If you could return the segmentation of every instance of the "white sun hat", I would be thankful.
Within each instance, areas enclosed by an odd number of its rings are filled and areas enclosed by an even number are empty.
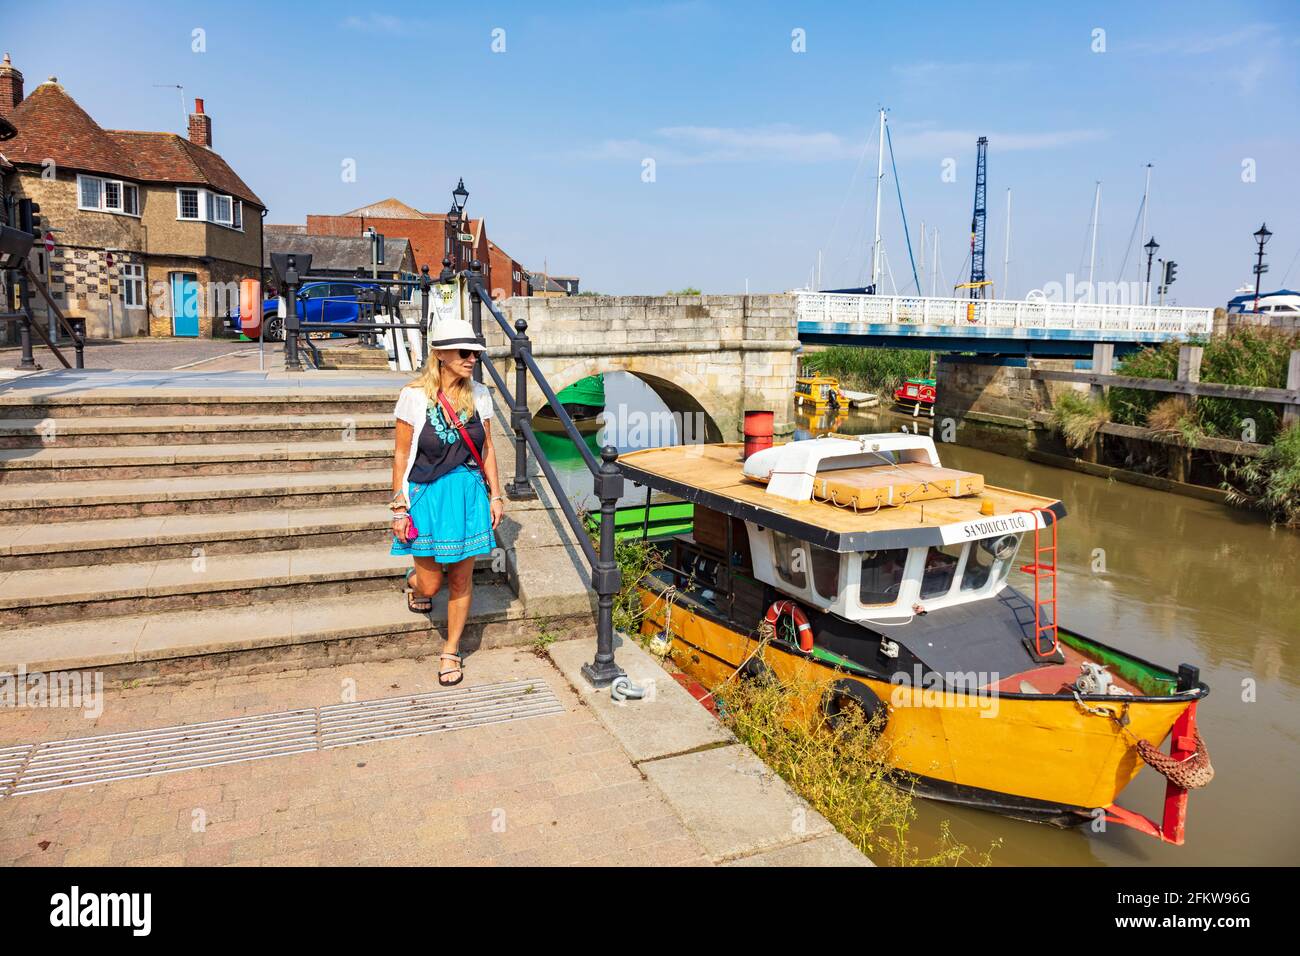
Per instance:
[[[470,323],[462,319],[448,318],[440,321],[434,326],[429,335],[429,349],[433,351],[444,349],[465,349],[479,351],[484,351],[487,347],[479,342]]]

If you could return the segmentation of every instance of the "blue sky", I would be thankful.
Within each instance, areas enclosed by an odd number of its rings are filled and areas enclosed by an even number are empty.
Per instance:
[[[988,270],[1002,295],[1006,188],[1014,190],[1009,292],[1014,296],[1086,273],[1094,183],[1103,181],[1096,279],[1116,281],[1138,211],[1145,163],[1153,163],[1150,231],[1180,267],[1172,300],[1187,305],[1221,305],[1250,274],[1254,229],[1269,221],[1271,284],[1300,285],[1300,5],[1293,3],[826,3],[452,4],[135,3],[116,6],[53,2],[5,5],[0,36],[31,89],[51,73],[105,127],[181,130],[180,93],[154,84],[183,84],[188,100],[201,95],[214,119],[215,146],[268,205],[272,222],[301,222],[307,212],[340,212],[392,195],[426,210],[445,210],[458,175],[466,179],[473,215],[486,217],[491,237],[529,267],[582,276],[584,287],[608,293],[655,293],[692,284],[710,292],[775,291],[806,284],[821,250],[824,286],[859,284],[867,270],[874,194],[876,109],[887,106],[905,206],[914,243],[922,221],[941,232],[942,288],[964,278],[977,135],[989,136]],[[913,283],[891,175],[881,218],[886,256],[900,290]],[[343,182],[343,161],[356,160],[356,182]],[[942,181],[945,160],[955,160],[955,182]],[[1137,279],[1134,247],[1122,278]],[[803,30],[805,52],[792,50],[794,30]],[[494,30],[504,31],[504,52],[493,52]],[[645,159],[654,159],[654,182],[643,181]],[[202,30],[206,51],[194,52],[194,30]]]

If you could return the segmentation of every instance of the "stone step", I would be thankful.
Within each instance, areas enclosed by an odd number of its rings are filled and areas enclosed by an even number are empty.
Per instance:
[[[389,359],[385,349],[360,346],[328,348],[321,352],[321,368],[328,370],[389,370]]]
[[[368,504],[335,508],[255,511],[224,514],[186,514],[23,525],[0,525],[0,572],[42,568],[93,566],[194,557],[197,549],[208,556],[293,550],[350,545],[382,546],[390,537],[384,504]]]
[[[188,479],[160,478],[130,481],[83,481],[58,484],[40,483],[0,484],[0,525],[94,520],[110,518],[232,513],[281,509],[304,509],[387,502],[391,496],[391,473],[383,469],[285,473],[196,477]]]
[[[395,591],[311,597],[291,594],[278,600],[256,605],[183,610],[5,628],[0,634],[0,672],[33,674],[93,669],[107,684],[263,672],[367,660],[430,656],[429,666],[435,670],[445,634],[447,601],[445,590],[435,597],[431,615],[415,615],[407,609],[404,596]],[[474,649],[531,643],[538,636],[535,623],[527,621],[523,604],[503,583],[476,580],[469,617],[460,643],[471,669]],[[576,628],[591,629],[589,612],[585,617],[549,620],[547,627],[552,636],[565,636]]]
[[[392,439],[393,415],[390,407],[385,414],[245,415],[212,415],[191,419],[158,416],[78,418],[0,418],[0,449],[59,447],[108,447],[115,448],[162,445],[224,444],[236,433],[243,442],[286,442],[326,440],[350,435],[356,441]]]
[[[174,417],[188,420],[209,415],[310,415],[328,413],[338,415],[391,414],[402,383],[395,382],[381,388],[325,390],[261,391],[251,388],[177,390],[173,388],[129,388],[82,391],[65,395],[42,392],[28,394],[18,391],[0,395],[0,419],[136,417]]]
[[[131,448],[52,448],[0,450],[0,485],[15,484],[117,480],[126,486],[140,479],[169,478],[182,479],[205,476],[385,469],[391,473],[394,442],[390,439],[208,444],[197,446],[139,446]],[[237,428],[228,437],[239,434]]]
[[[95,567],[38,568],[0,573],[0,626],[11,627],[75,620],[104,621],[109,617],[281,602],[371,591],[386,591],[404,588],[403,578],[411,559],[389,555],[382,544],[230,555],[209,555]],[[475,577],[507,583],[506,562],[486,554],[475,564]]]

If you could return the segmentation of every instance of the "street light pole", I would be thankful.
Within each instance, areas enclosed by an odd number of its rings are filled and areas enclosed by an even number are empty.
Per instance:
[[[1153,258],[1155,253],[1159,247],[1158,243],[1152,238],[1143,246],[1148,255],[1148,260],[1146,274],[1146,281],[1144,290],[1143,305],[1149,305],[1151,271]]]
[[[1264,247],[1272,235],[1265,223],[1253,235],[1258,244],[1257,257],[1257,262],[1254,268],[1256,279],[1254,307],[1253,311],[1258,311],[1259,305],[1261,276],[1268,269],[1263,263]]]

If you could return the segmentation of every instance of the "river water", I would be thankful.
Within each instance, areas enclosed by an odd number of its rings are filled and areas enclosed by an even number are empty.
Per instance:
[[[1300,861],[1300,708],[1300,533],[1274,527],[1250,512],[964,447],[960,428],[954,442],[938,446],[943,464],[980,473],[992,484],[1063,500],[1069,514],[1060,526],[1060,613],[1062,625],[1171,668],[1182,662],[1198,666],[1212,693],[1198,707],[1198,723],[1217,775],[1207,788],[1191,793],[1184,847],[1173,847],[1114,824],[1099,834],[1086,828],[1068,831],[919,799],[912,837],[924,849],[933,844],[942,821],[949,821],[955,839],[979,850],[1000,839],[992,858],[995,865],[1293,865]],[[607,403],[650,412],[664,409],[652,390],[628,374],[606,375]],[[1123,806],[1157,819],[1162,813],[1164,779],[1146,768],[1121,796]],[[913,420],[890,412],[855,412],[835,424],[840,433],[895,431]],[[575,458],[556,464],[577,499],[590,492],[590,477]],[[796,438],[821,430],[805,418]]]

